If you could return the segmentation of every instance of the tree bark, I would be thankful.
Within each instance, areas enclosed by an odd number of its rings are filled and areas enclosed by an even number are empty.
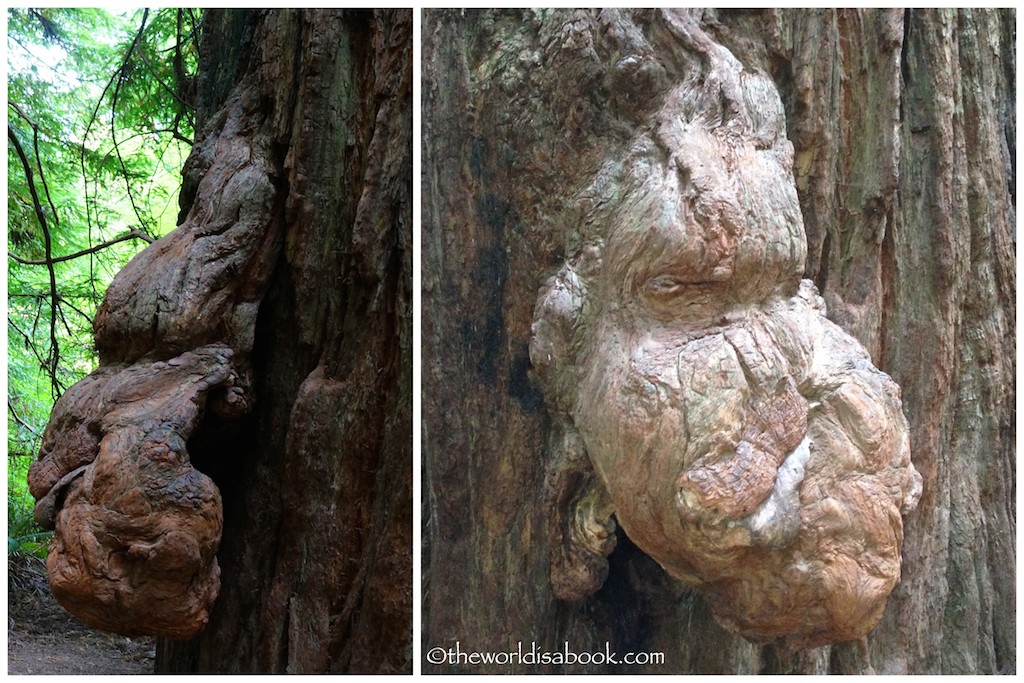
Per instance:
[[[254,328],[253,361],[257,402],[249,427],[224,444],[214,425],[196,439],[194,462],[211,470],[224,495],[225,529],[220,554],[224,585],[205,633],[187,644],[164,642],[157,657],[160,671],[287,672],[411,672],[411,338],[412,20],[410,11],[283,10],[262,12],[210,10],[204,16],[198,120],[205,127],[187,171],[182,210],[188,210],[190,182],[200,181],[204,140],[216,136],[223,103],[248,86],[260,94],[249,130],[269,134],[280,192],[277,220],[283,238]]]
[[[624,156],[626,146],[693,62],[650,12],[533,10],[473,12],[426,11],[423,32],[423,263],[424,653],[435,647],[497,652],[524,649],[589,651],[664,651],[663,666],[513,664],[485,666],[424,664],[424,671],[523,672],[547,671],[715,673],[993,673],[1015,671],[1015,417],[1014,143],[1015,133],[1013,11],[855,10],[699,11],[700,26],[751,71],[771,75],[783,99],[808,247],[805,268],[827,301],[829,317],[864,344],[874,363],[901,385],[913,462],[924,478],[923,498],[905,522],[902,581],[891,595],[882,621],[866,640],[793,653],[774,644],[754,645],[718,626],[703,598],[673,580],[620,530],[604,585],[593,597],[573,602],[555,599],[550,580],[545,484],[552,411],[533,378],[527,351],[538,290],[581,241],[569,199],[609,159]]]
[[[96,338],[102,366],[55,408],[36,478],[42,517],[55,517],[58,529],[84,518],[108,552],[98,553],[66,534],[74,579],[91,575],[75,564],[79,547],[108,563],[114,587],[98,597],[108,618],[120,620],[109,594],[128,595],[140,585],[175,606],[162,576],[185,582],[209,575],[186,626],[146,626],[147,600],[137,600],[143,629],[161,634],[156,667],[159,672],[411,672],[412,578],[411,496],[412,254],[412,16],[409,10],[210,10],[203,14],[196,145],[185,166],[180,227],[137,256],[115,279],[96,318]],[[118,538],[113,525],[135,535],[143,510],[152,545]],[[200,569],[180,570],[184,556]],[[137,632],[139,625],[115,624],[113,628]],[[197,528],[174,522],[172,512]]]

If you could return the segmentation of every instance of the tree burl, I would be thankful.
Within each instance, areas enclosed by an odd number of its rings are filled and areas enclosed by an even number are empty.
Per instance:
[[[921,478],[910,461],[909,432],[897,384],[873,365],[864,347],[825,317],[825,304],[811,280],[801,280],[806,248],[782,103],[770,78],[747,70],[686,15],[666,14],[665,23],[702,66],[671,92],[624,158],[610,160],[578,195],[580,245],[540,295],[534,319],[531,360],[561,430],[548,480],[552,505],[552,583],[557,596],[576,600],[594,593],[604,581],[616,523],[673,577],[703,592],[721,625],[757,643],[783,638],[794,649],[861,639],[877,624],[901,572],[902,516],[914,508],[921,494]]]
[[[102,365],[63,395],[54,407],[37,461],[30,467],[29,482],[39,524],[56,531],[46,565],[53,594],[66,609],[93,627],[128,635],[160,635],[184,641],[205,628],[220,585],[216,555],[223,528],[222,499],[215,483],[191,465],[186,444],[206,414],[215,414],[222,425],[240,419],[250,411],[252,395],[249,361],[257,312],[280,242],[273,209],[276,194],[266,138],[246,129],[259,102],[254,90],[241,90],[206,129],[212,132],[192,152],[184,174],[201,178],[192,208],[183,224],[136,256],[114,279],[98,312],[94,328]]]

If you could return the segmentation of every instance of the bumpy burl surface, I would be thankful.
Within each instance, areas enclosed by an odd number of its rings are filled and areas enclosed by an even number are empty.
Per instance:
[[[186,639],[202,630],[219,588],[219,570],[215,555],[223,528],[220,495],[211,479],[191,467],[185,445],[203,410],[239,400],[233,387],[232,350],[214,344],[166,361],[108,368],[71,388],[55,406],[55,413],[66,417],[47,426],[41,457],[30,470],[29,482],[39,501],[36,511],[38,522],[56,531],[46,563],[51,587],[59,602],[90,626],[129,635],[150,634]]]
[[[220,495],[213,481],[190,464],[186,443],[206,413],[228,422],[248,413],[251,401],[247,354],[251,351],[257,311],[280,246],[280,222],[273,209],[276,197],[268,139],[250,130],[259,112],[258,92],[242,89],[211,122],[186,164],[187,184],[195,187],[195,200],[184,223],[135,257],[114,279],[96,316],[95,331],[101,366],[62,396],[53,409],[39,456],[29,472],[30,491],[37,500],[36,519],[55,533],[47,564],[52,592],[66,609],[93,627],[130,635],[150,634],[185,640],[199,633],[207,622],[220,585],[216,554],[223,526]]]
[[[592,462],[614,501],[616,518],[633,540],[673,575],[704,590],[717,618],[731,629],[757,641],[786,636],[803,646],[861,638],[876,624],[900,575],[901,509],[915,504],[916,474],[910,465],[907,429],[895,384],[872,366],[862,348],[821,315],[819,297],[808,282],[795,296],[746,313],[744,319],[682,343],[634,332],[617,347],[630,353],[598,359],[586,379],[577,419]]]
[[[614,516],[633,541],[674,576],[704,592],[719,623],[757,642],[784,637],[794,646],[805,647],[860,638],[876,625],[899,578],[903,513],[915,507],[921,482],[910,461],[907,428],[896,383],[875,368],[858,342],[826,319],[823,302],[811,282],[800,280],[806,245],[791,171],[791,148],[783,135],[781,104],[765,78],[733,73],[733,95],[742,102],[711,116],[687,116],[702,106],[689,86],[671,94],[652,135],[641,135],[623,161],[610,163],[584,194],[595,208],[584,216],[584,245],[542,292],[535,317],[531,357],[550,404],[575,426]],[[594,590],[593,571],[575,569],[563,577],[555,562],[553,583],[563,596],[576,597]],[[574,545],[607,555],[612,546],[580,534]],[[717,67],[727,72],[740,67],[724,58]]]

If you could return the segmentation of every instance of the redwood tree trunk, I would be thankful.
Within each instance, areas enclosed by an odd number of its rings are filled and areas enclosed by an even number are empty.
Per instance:
[[[527,649],[587,651],[661,651],[665,664],[632,669],[684,673],[814,673],[995,673],[1015,670],[1015,378],[1014,13],[1006,10],[860,10],[702,11],[700,26],[751,70],[770,74],[783,97],[808,245],[805,277],[813,278],[828,304],[829,316],[868,348],[873,362],[901,385],[914,463],[925,479],[923,498],[905,522],[903,577],[867,644],[847,643],[794,654],[745,641],[715,624],[703,599],[671,579],[621,532],[601,591],[578,603],[556,600],[550,585],[545,483],[551,417],[526,355],[537,292],[580,239],[565,205],[606,159],[617,157],[686,70],[688,57],[649,12],[579,10],[426,11],[423,30],[423,312],[424,604],[423,649],[460,647],[461,652]],[[629,666],[423,664],[425,672],[623,671]]]
[[[224,500],[224,531],[219,554],[222,588],[205,632],[190,642],[161,641],[156,670],[166,672],[411,672],[411,213],[411,11],[270,10],[208,11],[203,15],[197,144],[185,170],[182,217],[204,199],[195,191],[222,149],[216,145],[230,127],[245,136],[268,139],[276,197],[267,231],[280,235],[252,333],[253,411],[243,426],[226,433],[224,425],[205,420],[188,444],[193,463],[217,482]],[[226,113],[240,97],[254,101],[240,121]]]

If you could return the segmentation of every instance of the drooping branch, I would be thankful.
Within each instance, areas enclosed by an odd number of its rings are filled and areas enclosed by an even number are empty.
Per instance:
[[[94,318],[73,304],[69,301],[65,297],[61,296],[59,301],[65,306],[77,313],[87,321],[91,328],[93,324]]]
[[[32,125],[33,135],[33,148],[37,169],[38,167],[40,180],[47,203],[51,211],[51,215],[56,226],[60,226],[60,218],[53,201],[45,175],[42,159],[39,147],[39,129],[38,125]]]
[[[52,253],[52,242],[45,213],[39,198],[31,165],[17,136],[12,127],[8,126],[8,137],[14,146],[23,168],[33,202],[33,206],[44,237],[44,244],[45,262],[48,269],[50,293],[50,342],[51,346],[48,361],[48,367],[52,390],[55,397],[60,395],[63,389],[58,380],[56,371],[59,358],[59,346],[56,335],[56,322],[58,315],[58,297],[56,279]]]
[[[13,260],[24,265],[36,266],[49,265],[73,260],[88,255],[93,254],[119,243],[134,239],[140,239],[148,243],[152,243],[156,240],[151,236],[139,229],[133,229],[126,233],[120,236],[104,242],[68,255],[55,257],[47,260],[34,260],[21,257],[13,253],[8,254]]]
[[[190,106],[174,89],[160,78],[155,68],[145,54],[144,50],[140,50],[139,55],[147,70],[159,86],[174,100],[184,109]],[[175,75],[177,76],[178,66],[175,64]]]
[[[140,28],[125,55],[119,67],[109,79],[104,87],[88,120],[81,145],[79,158],[85,192],[85,209],[87,229],[89,242],[92,242],[92,229],[93,229],[89,204],[90,199],[88,190],[89,178],[86,168],[86,157],[87,149],[84,141],[88,139],[94,123],[96,123],[100,108],[109,90],[116,82],[120,83],[132,52],[140,39],[148,18],[149,9],[145,9]],[[145,222],[141,217],[135,203],[122,159],[122,171],[125,175],[126,185],[131,202],[140,223],[145,227]],[[92,265],[90,262],[90,281],[95,282],[92,270]],[[113,130],[114,123],[112,119],[111,124]],[[114,114],[114,104],[111,109]],[[115,148],[117,143],[114,136]]]
[[[125,79],[126,68],[130,59],[140,42],[147,23],[149,12],[148,7],[144,12],[139,29],[125,54],[124,60],[116,75],[116,83],[110,105],[111,117],[111,138],[124,179],[127,193],[134,212],[144,230],[146,224],[138,207],[128,179],[129,175],[124,160],[122,156],[117,138],[116,124],[117,112],[117,105],[121,86]]]
[[[19,416],[9,398],[7,402],[9,412],[16,422],[18,424],[37,438],[41,440],[42,435],[38,432],[27,422],[23,418]]]
[[[55,24],[36,9],[30,9],[29,14],[39,22],[43,29],[44,37],[48,40],[53,40],[60,41],[61,37],[60,33]]]
[[[144,131],[140,131],[121,139],[119,143],[123,144],[138,138],[161,134],[165,133],[170,134],[175,139],[185,143],[191,146],[194,142],[174,128],[152,128]],[[105,155],[109,156],[112,149]]]

